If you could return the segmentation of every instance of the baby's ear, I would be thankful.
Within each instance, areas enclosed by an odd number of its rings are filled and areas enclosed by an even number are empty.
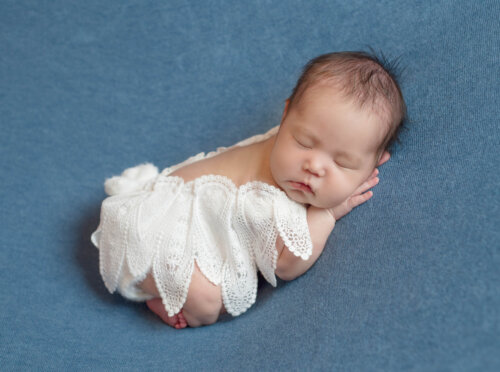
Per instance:
[[[385,163],[386,162],[390,159],[390,153],[388,151],[384,151],[381,155],[377,164],[377,167]]]

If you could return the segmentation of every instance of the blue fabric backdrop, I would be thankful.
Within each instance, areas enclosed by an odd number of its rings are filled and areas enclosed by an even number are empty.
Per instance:
[[[500,1],[304,1],[60,1],[3,0],[0,4],[0,199],[1,203],[0,266],[0,363],[2,370],[214,370],[286,370],[477,371],[500,370],[499,190],[500,46]],[[201,151],[208,151],[265,131],[279,122],[283,106],[304,64],[314,56],[332,51],[365,49],[370,46],[400,60],[406,70],[401,83],[412,120],[390,162],[380,168],[381,181],[372,200],[339,221],[322,256],[312,269],[294,282],[280,283],[277,289],[261,281],[257,302],[245,315],[207,327],[177,331],[163,324],[141,303],[134,303],[107,292],[98,274],[98,251],[90,244],[89,235],[97,227],[104,179],[147,160],[162,168]]]

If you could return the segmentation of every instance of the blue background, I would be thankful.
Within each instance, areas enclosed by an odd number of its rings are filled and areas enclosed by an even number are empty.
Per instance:
[[[500,1],[348,1],[59,1],[3,0],[0,4],[0,214],[0,362],[3,370],[147,370],[238,369],[432,371],[500,370],[499,190],[500,46]],[[314,56],[333,51],[366,49],[370,46],[400,60],[405,69],[402,85],[411,120],[389,162],[380,168],[381,181],[372,199],[338,222],[319,261],[305,275],[292,282],[280,282],[277,290],[261,280],[257,303],[237,319],[226,318],[212,326],[180,331],[167,327],[141,303],[133,303],[106,291],[98,272],[98,252],[88,240],[97,226],[104,179],[147,160],[163,168],[196,153],[231,144],[279,124],[284,104],[304,64]]]

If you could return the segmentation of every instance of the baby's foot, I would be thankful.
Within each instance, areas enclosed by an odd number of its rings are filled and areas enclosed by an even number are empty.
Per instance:
[[[167,313],[160,298],[153,298],[153,299],[146,301],[146,303],[149,309],[156,314],[167,324],[177,329],[181,329],[186,327],[187,323],[182,312],[182,310],[177,314],[171,317]]]

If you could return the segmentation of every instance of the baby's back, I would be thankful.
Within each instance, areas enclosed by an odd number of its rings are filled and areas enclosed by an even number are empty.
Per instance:
[[[220,175],[229,178],[238,187],[248,182],[256,180],[277,186],[271,176],[269,168],[268,159],[269,151],[272,146],[275,136],[263,141],[244,146],[231,148],[212,157],[206,158],[187,165],[174,171],[169,175],[181,177],[186,183],[205,175]]]

